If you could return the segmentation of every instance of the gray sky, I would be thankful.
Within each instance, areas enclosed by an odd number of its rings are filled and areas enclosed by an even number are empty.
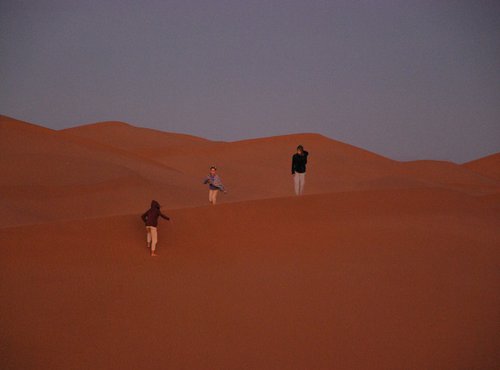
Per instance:
[[[398,160],[439,159],[464,162],[500,151],[500,1],[445,1],[425,0],[403,1],[347,1],[159,0],[87,0],[0,0],[0,113],[55,129],[108,120],[120,120],[139,126],[191,134],[217,140],[233,140],[301,132],[316,132]]]

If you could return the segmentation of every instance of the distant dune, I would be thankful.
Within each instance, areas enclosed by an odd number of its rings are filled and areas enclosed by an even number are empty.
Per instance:
[[[472,161],[464,164],[463,166],[469,169],[479,173],[485,176],[490,177],[496,180],[500,180],[500,153],[496,153],[489,156]]]
[[[495,165],[468,164],[461,166],[447,162],[426,161],[410,162],[398,162],[316,134],[302,134],[232,142],[214,142],[187,135],[165,133],[117,122],[98,123],[57,131],[1,116],[0,121],[2,155],[0,165],[3,176],[0,181],[4,206],[0,213],[0,226],[11,226],[71,218],[77,219],[138,212],[153,198],[160,198],[168,208],[179,208],[204,205],[206,201],[205,189],[201,183],[211,165],[216,165],[229,191],[227,196],[221,197],[221,202],[237,202],[246,200],[292,196],[290,160],[296,146],[302,143],[311,153],[307,179],[306,194],[312,194],[357,190],[432,187],[448,188],[474,195],[497,194],[499,187]],[[21,216],[12,210],[18,206],[27,212]]]
[[[500,238],[500,153],[461,165],[438,161],[398,162],[317,134],[301,134],[231,142],[216,142],[192,136],[167,133],[116,122],[105,122],[56,131],[0,115],[0,322],[0,369],[472,369],[494,369],[500,362],[498,337]],[[141,216],[153,198],[161,202],[172,221],[160,220],[158,258],[149,257]],[[293,197],[290,159],[298,143],[310,152],[305,196]],[[210,165],[216,164],[228,190],[216,207],[208,206],[206,187],[201,183]]]

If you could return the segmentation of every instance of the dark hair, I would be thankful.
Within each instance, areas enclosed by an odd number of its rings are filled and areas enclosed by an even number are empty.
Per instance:
[[[217,169],[216,166],[212,166],[211,165],[210,170],[214,169],[215,171]]]
[[[297,150],[299,150],[303,151],[303,149],[304,149],[302,145],[299,145],[297,148]]]

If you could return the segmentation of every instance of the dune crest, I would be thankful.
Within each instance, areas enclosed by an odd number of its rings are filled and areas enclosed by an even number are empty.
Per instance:
[[[306,194],[316,194],[375,189],[397,189],[431,187],[443,188],[480,196],[498,194],[500,181],[494,177],[498,155],[461,166],[452,163],[433,161],[398,162],[318,134],[306,133],[229,142],[216,142],[188,135],[168,133],[134,126],[123,122],[104,122],[55,131],[1,115],[0,120],[2,157],[0,161],[0,169],[4,175],[0,181],[4,206],[0,213],[0,227],[34,223],[43,220],[65,219],[68,215],[67,205],[72,204],[75,217],[96,217],[114,214],[136,212],[152,198],[163,198],[170,209],[206,205],[206,190],[201,183],[210,165],[217,165],[229,192],[221,201],[228,202],[286,197],[293,194],[290,161],[297,145],[302,144],[311,154],[309,159]],[[29,210],[29,216],[17,217],[9,216],[17,206]]]
[[[118,122],[106,122],[57,131],[0,116],[0,296],[0,368],[13,369],[208,369],[248,368],[253,369],[421,369],[494,368],[499,364],[497,319],[500,306],[498,287],[500,199],[500,181],[497,176],[498,154],[462,165],[438,161],[399,162],[323,136],[310,133],[219,143],[192,136],[167,133]],[[158,200],[171,221],[159,221],[158,257],[150,257],[141,215],[153,199]],[[304,197],[293,196],[291,156],[300,143],[310,152]],[[207,205],[207,188],[202,182],[210,166],[215,164],[228,190],[215,207]]]
[[[496,153],[464,164],[462,166],[469,169],[488,177],[490,177],[496,180],[500,180],[500,153]]]

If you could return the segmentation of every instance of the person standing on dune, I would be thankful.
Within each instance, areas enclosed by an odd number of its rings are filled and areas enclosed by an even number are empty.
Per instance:
[[[300,144],[297,148],[297,152],[293,155],[292,160],[292,166],[291,170],[294,177],[294,186],[296,195],[302,195],[303,193],[305,182],[306,167],[308,155],[308,152],[304,150],[303,146]]]
[[[146,226],[147,236],[147,245],[151,250],[151,256],[158,256],[155,252],[158,239],[157,232],[158,218],[161,217],[169,221],[171,219],[160,211],[161,206],[156,200],[152,200],[150,209],[145,212],[141,217],[144,222]]]
[[[216,204],[218,192],[221,191],[226,192],[224,185],[223,185],[220,177],[218,176],[216,172],[217,170],[215,166],[210,167],[210,172],[206,179],[205,178],[204,184],[208,184],[209,186],[209,201],[212,205]]]

